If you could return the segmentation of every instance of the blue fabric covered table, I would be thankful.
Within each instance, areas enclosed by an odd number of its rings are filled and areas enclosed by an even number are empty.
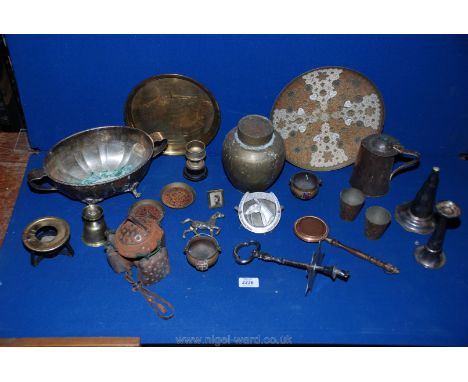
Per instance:
[[[32,143],[42,153],[32,156],[27,170],[41,166],[46,152],[55,142],[79,130],[102,125],[122,124],[123,106],[127,95],[138,81],[158,73],[176,72],[193,77],[211,89],[220,104],[223,124],[216,138],[208,147],[209,178],[199,183],[191,183],[197,194],[196,202],[184,210],[167,210],[162,226],[165,231],[172,270],[168,277],[150,288],[172,302],[177,311],[170,321],[159,320],[141,295],[132,292],[128,283],[108,267],[103,249],[86,247],[80,240],[82,204],[59,194],[34,194],[24,181],[0,256],[0,337],[93,336],[140,336],[143,344],[174,343],[277,343],[419,345],[468,345],[468,231],[462,214],[468,210],[467,183],[468,163],[456,157],[468,148],[468,79],[464,71],[468,63],[467,37],[269,36],[7,36]],[[347,186],[352,167],[317,174],[324,183],[316,198],[306,203],[292,197],[287,180],[299,169],[287,163],[278,181],[271,188],[285,208],[279,226],[269,234],[257,235],[242,229],[234,209],[243,195],[227,181],[220,158],[222,139],[243,115],[254,113],[268,115],[277,94],[288,81],[305,71],[323,65],[342,65],[361,71],[376,83],[383,95],[386,107],[385,132],[398,138],[406,147],[422,152],[422,163],[417,169],[395,176],[390,192],[382,198],[367,198],[365,206],[380,205],[393,212],[397,204],[412,198],[435,164],[442,168],[438,199],[453,199],[462,209],[461,225],[448,231],[444,247],[448,264],[438,271],[425,270],[413,260],[415,241],[425,242],[427,237],[405,232],[394,220],[380,241],[368,241],[364,235],[364,210],[352,224],[339,219],[338,193]],[[259,262],[239,267],[232,258],[232,249],[238,242],[256,238],[270,254],[308,262],[317,244],[302,243],[293,233],[293,221],[306,214],[321,216],[330,225],[330,236],[399,267],[401,275],[386,275],[382,270],[324,242],[325,264],[335,264],[352,273],[347,283],[318,276],[312,294],[305,298],[305,271]],[[206,220],[214,211],[207,208],[207,190],[218,188],[225,189],[225,218],[218,221],[222,229],[218,239],[223,251],[217,264],[206,273],[198,272],[187,263],[183,251],[187,240],[181,238],[184,217]],[[35,269],[21,243],[22,230],[30,221],[46,214],[65,218],[71,226],[71,243],[76,252],[73,258],[62,256],[45,260]],[[159,190],[169,182],[182,181],[183,157],[162,157],[155,159],[139,188],[143,198],[159,199]],[[107,224],[115,229],[136,199],[129,193],[102,201]],[[259,277],[260,288],[238,288],[238,277]]]

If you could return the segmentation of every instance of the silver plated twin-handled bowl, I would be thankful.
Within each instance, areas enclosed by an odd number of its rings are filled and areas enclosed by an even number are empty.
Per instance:
[[[155,132],[150,135],[141,130],[123,126],[105,126],[82,131],[68,137],[59,142],[50,149],[44,161],[43,167],[31,170],[28,175],[28,183],[33,190],[41,192],[50,192],[57,191],[69,197],[89,204],[93,204],[120,193],[131,192],[138,198],[139,195],[135,188],[147,173],[151,159],[163,152],[167,146],[167,141],[159,132]]]

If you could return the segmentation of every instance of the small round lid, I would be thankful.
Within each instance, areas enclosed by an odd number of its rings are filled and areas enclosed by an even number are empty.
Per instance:
[[[373,134],[363,139],[362,144],[365,148],[374,154],[380,156],[388,157],[389,156],[394,156],[399,153],[394,147],[400,145],[400,142],[392,136],[385,134]]]
[[[270,141],[273,135],[274,129],[271,121],[267,118],[263,116],[257,115],[248,115],[240,119],[238,123],[237,128],[237,133],[239,138],[243,143],[247,145],[258,146],[266,144]]]

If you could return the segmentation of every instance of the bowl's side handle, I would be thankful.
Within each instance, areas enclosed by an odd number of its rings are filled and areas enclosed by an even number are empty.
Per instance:
[[[150,134],[150,136],[153,142],[154,148],[152,157],[154,158],[160,154],[166,149],[168,145],[167,141],[160,132],[154,132]]]
[[[50,192],[57,191],[57,188],[56,188],[51,185],[47,186],[40,184],[40,181],[43,180],[49,181],[49,179],[43,168],[35,168],[37,169],[32,169],[28,174],[28,179],[27,179],[29,186],[33,189],[37,191],[46,192]]]

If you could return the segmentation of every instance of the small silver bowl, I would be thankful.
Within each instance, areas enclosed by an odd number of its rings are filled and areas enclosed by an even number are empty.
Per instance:
[[[297,173],[292,176],[289,183],[291,191],[294,196],[302,200],[309,200],[313,198],[318,192],[321,184],[321,180],[315,175],[309,171],[303,171]]]

